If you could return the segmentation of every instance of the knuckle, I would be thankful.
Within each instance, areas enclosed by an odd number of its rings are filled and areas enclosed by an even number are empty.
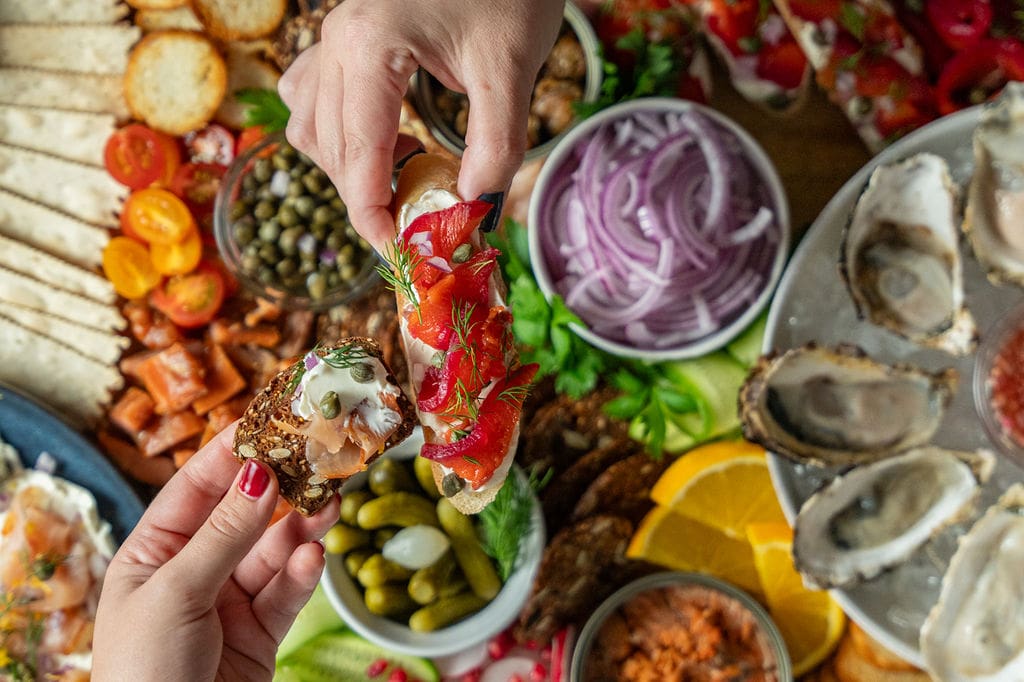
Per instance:
[[[231,541],[249,534],[250,530],[246,514],[244,514],[233,505],[223,503],[217,506],[209,518],[209,525],[214,534],[222,543]]]
[[[310,126],[306,124],[297,116],[293,113],[289,120],[285,130],[285,136],[287,140],[292,146],[306,155],[311,156],[315,146],[314,136]]]

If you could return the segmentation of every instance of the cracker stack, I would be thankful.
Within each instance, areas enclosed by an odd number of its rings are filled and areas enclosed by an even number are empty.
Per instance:
[[[124,384],[115,364],[129,341],[120,332],[126,324],[117,307],[113,288],[98,272],[103,250],[127,192],[104,170],[104,143],[127,112],[121,85],[131,47],[139,39],[140,30],[123,22],[130,9],[118,0],[3,0],[0,4],[0,381],[27,391],[78,423],[90,423],[100,416],[112,393]]]

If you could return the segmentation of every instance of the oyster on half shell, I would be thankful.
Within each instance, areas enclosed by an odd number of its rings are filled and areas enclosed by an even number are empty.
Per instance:
[[[975,171],[970,182],[963,226],[976,257],[987,270],[990,280],[996,283],[1009,282],[1024,286],[1024,83],[1012,82],[1007,84],[999,98],[983,110],[981,121],[974,134]]]
[[[928,615],[920,632],[920,645],[926,669],[938,682],[1020,682],[1024,677],[1024,567],[1024,485],[1018,484],[1009,489],[973,526],[960,540],[942,582],[939,600]]]
[[[959,229],[956,189],[945,160],[932,154],[921,153],[902,161],[876,168],[856,204],[843,237],[840,260],[841,272],[860,316],[916,343],[959,355],[968,353],[977,343],[977,331],[973,318],[965,306],[961,257],[958,249]]]
[[[834,479],[805,502],[795,520],[793,552],[795,564],[808,587],[820,589],[843,587],[876,577],[884,571],[905,561],[941,529],[960,518],[971,506],[982,482],[988,479],[995,464],[995,456],[987,451],[972,453],[947,450],[933,446],[924,446],[872,464],[856,468]]]
[[[949,369],[933,374],[918,368],[902,365],[888,365],[871,359],[858,347],[846,344],[830,348],[809,344],[788,351],[779,356],[764,356],[757,362],[740,391],[739,406],[744,436],[770,450],[798,461],[822,465],[846,465],[866,463],[927,443],[936,431],[957,384],[957,371]]]

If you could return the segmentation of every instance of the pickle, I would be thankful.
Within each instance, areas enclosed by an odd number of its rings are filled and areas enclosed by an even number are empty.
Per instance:
[[[434,480],[431,462],[420,456],[416,456],[413,460],[413,468],[416,478],[424,492],[430,499],[435,501],[441,497],[441,495]]]
[[[373,493],[379,496],[398,491],[417,492],[418,487],[406,466],[388,457],[381,457],[370,466],[368,473],[368,486]]]
[[[376,553],[370,549],[359,549],[349,552],[344,559],[344,563],[347,573],[354,578],[357,574],[359,570],[369,557]]]
[[[417,602],[422,605],[430,604],[440,598],[452,596],[464,590],[467,584],[459,570],[453,554],[449,551],[442,555],[439,560],[427,567],[417,570],[409,580],[408,591],[411,597]]]
[[[415,610],[418,606],[407,593],[403,585],[397,584],[386,584],[377,586],[367,587],[364,596],[364,601],[369,611],[379,616],[392,617],[403,616]]]
[[[430,632],[444,627],[480,610],[487,604],[487,600],[481,598],[471,592],[466,592],[440,600],[428,606],[424,606],[413,613],[409,619],[409,627],[415,632]]]
[[[438,527],[438,521],[433,504],[423,496],[403,491],[390,493],[366,502],[360,507],[357,516],[358,525],[362,528],[372,530],[388,525],[406,527],[420,524]]]
[[[324,537],[324,546],[327,553],[334,554],[343,554],[352,550],[369,545],[370,541],[370,534],[365,530],[353,527],[343,523],[338,523],[330,528]]]
[[[375,531],[373,535],[373,545],[378,550],[383,550],[384,545],[393,537],[398,533],[399,529],[395,527],[388,526]]]
[[[497,595],[503,585],[490,559],[481,546],[475,527],[471,519],[457,510],[445,497],[437,502],[436,511],[442,528],[449,537],[455,557],[473,593],[482,599],[489,601]]]
[[[374,554],[367,559],[359,569],[356,576],[357,580],[366,588],[384,585],[385,583],[408,580],[414,572],[386,559],[380,554]]]
[[[359,509],[364,503],[373,498],[373,496],[369,491],[363,490],[358,490],[342,496],[339,515],[340,520],[352,526],[357,525],[357,513]]]

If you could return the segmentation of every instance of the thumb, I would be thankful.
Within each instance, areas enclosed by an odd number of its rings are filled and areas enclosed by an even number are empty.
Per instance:
[[[192,586],[184,592],[196,601],[190,605],[204,611],[212,607],[221,589],[230,577],[239,563],[250,551],[265,531],[276,505],[278,485],[274,474],[262,463],[249,459],[245,463],[229,489],[204,523],[181,551],[157,573],[167,573],[174,584]]]

